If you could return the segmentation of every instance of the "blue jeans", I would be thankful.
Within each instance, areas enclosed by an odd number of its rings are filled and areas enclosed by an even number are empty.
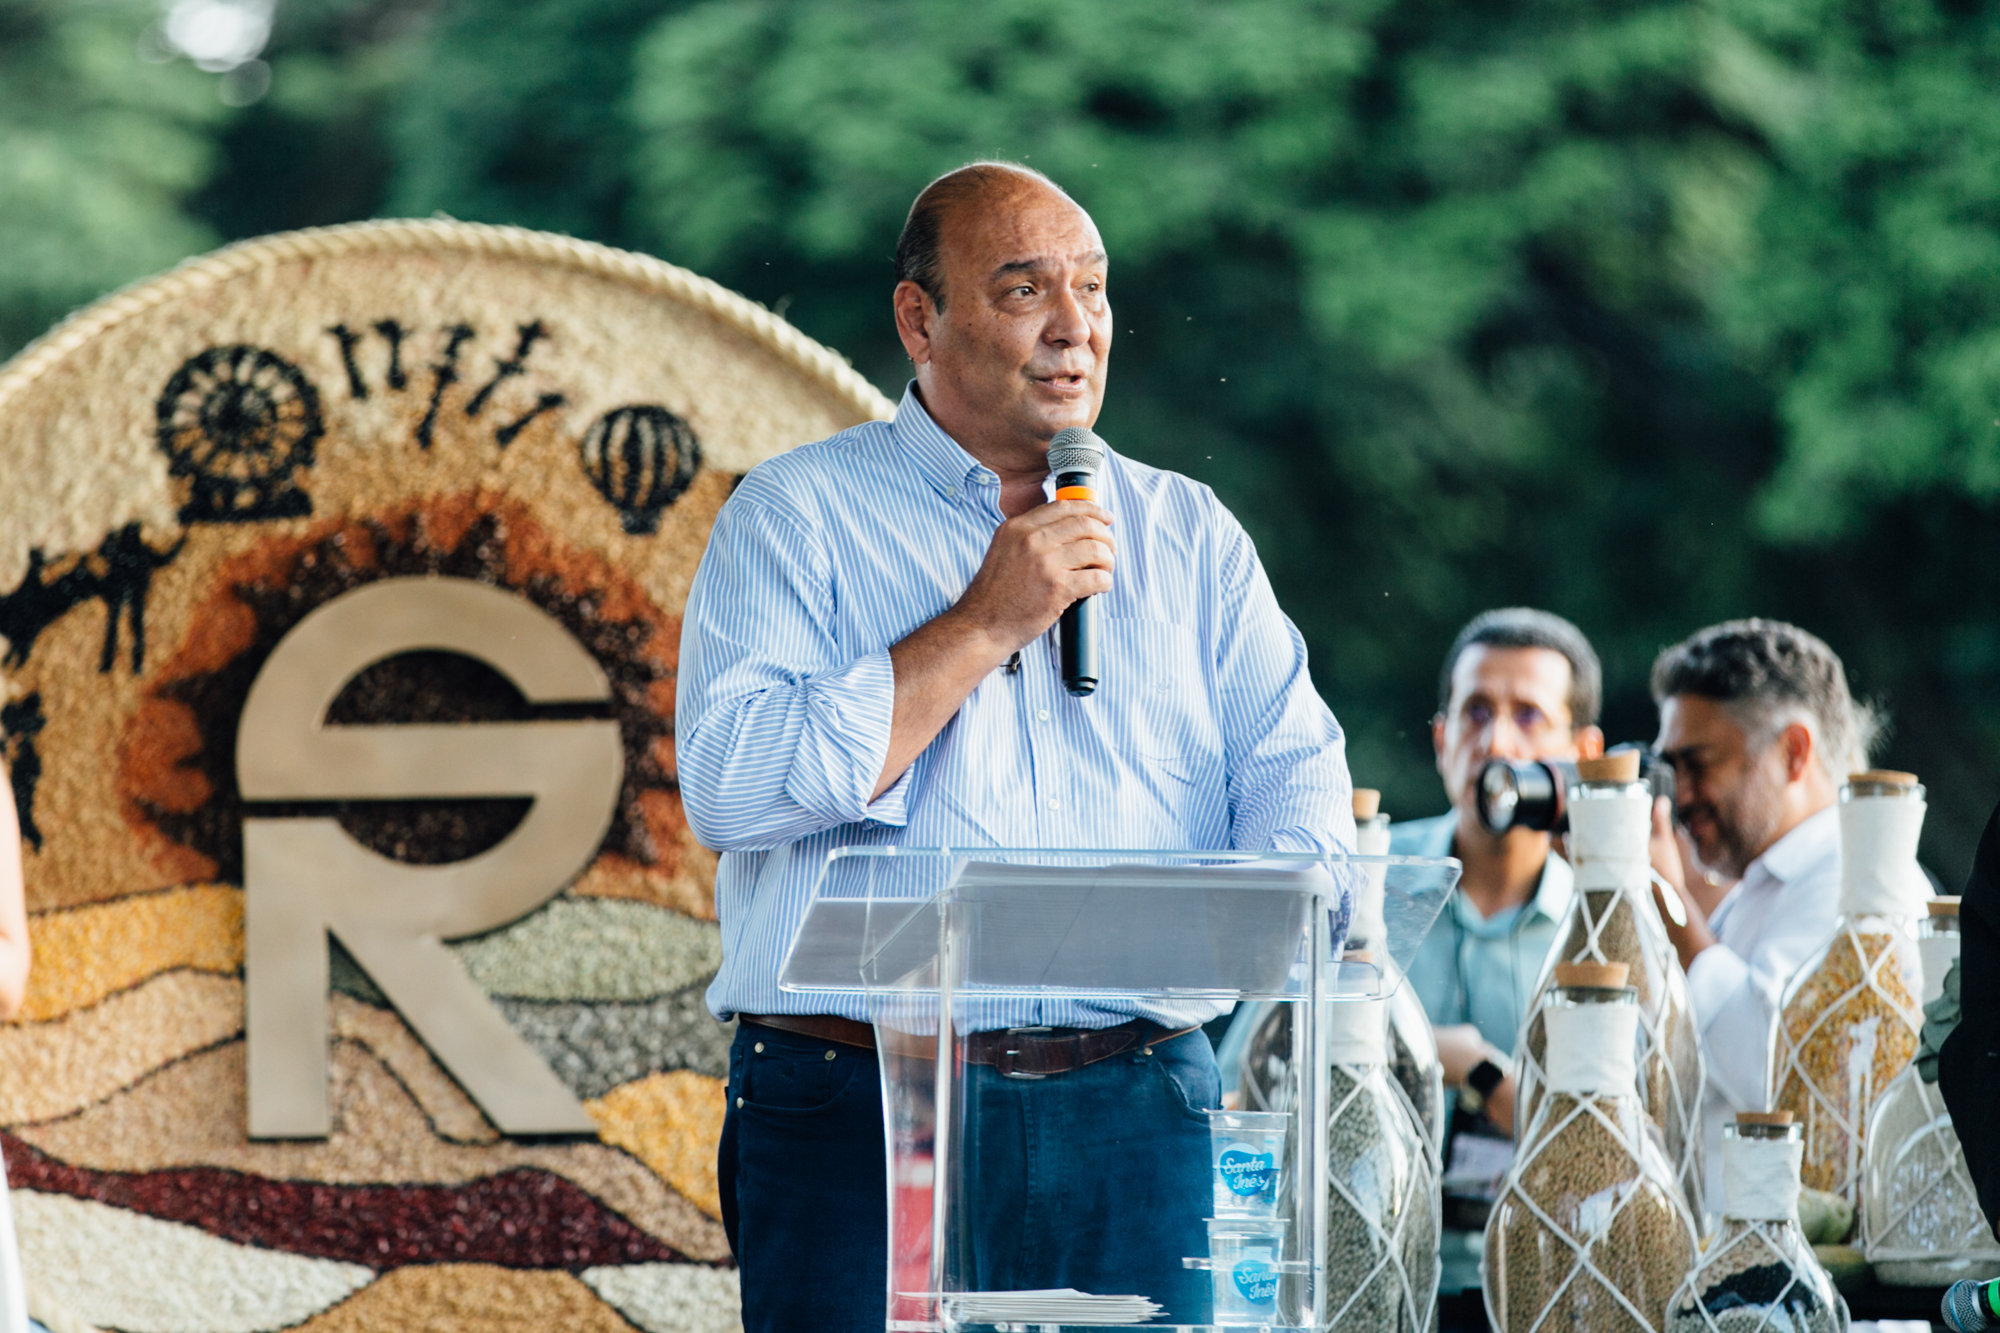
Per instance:
[[[1161,1302],[1175,1321],[1200,1322],[1209,1316],[1209,1277],[1181,1267],[1179,1257],[1204,1255],[1210,1198],[1207,1111],[1219,1104],[1219,1076],[1207,1037],[1198,1032],[1044,1080],[1014,1080],[975,1065],[966,1084],[971,1131],[963,1148],[971,1215],[988,1219],[961,1263],[969,1285],[991,1290],[1073,1287],[1105,1294],[1143,1294]],[[718,1162],[724,1224],[741,1272],[745,1333],[880,1333],[884,1325],[887,1270],[887,1180],[879,1073],[873,1053],[745,1023],[732,1046],[726,1117]]]

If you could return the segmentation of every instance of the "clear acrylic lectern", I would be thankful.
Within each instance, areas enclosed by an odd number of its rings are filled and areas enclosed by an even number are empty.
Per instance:
[[[1326,1322],[1328,1004],[1379,998],[1407,966],[1458,877],[1456,861],[1214,852],[1073,852],[855,847],[830,854],[780,976],[786,992],[863,996],[876,1029],[884,1096],[890,1226],[887,1329],[949,1333],[1055,1333],[1088,1328],[1321,1330]],[[1000,1081],[991,1033],[1108,1026],[1138,1016],[1169,1030],[1193,1026],[1248,997],[1292,1004],[1290,1085],[1259,1114],[1215,1113],[1193,1173],[1201,1181],[1205,1238],[1135,1265],[1175,1291],[1077,1290],[1046,1280],[1027,1290],[984,1290],[992,1251],[1049,1250],[1048,1221],[990,1205],[996,1129],[985,1121]],[[1356,895],[1382,892],[1386,930],[1373,955],[1338,960],[1333,952]],[[1111,1215],[1061,1237],[1063,1253],[1128,1239],[1107,1234],[1136,1220]],[[1092,1195],[1092,1180],[1075,1180],[1078,1197]],[[1010,1084],[1014,1099],[1042,1094]],[[1189,1152],[1186,1132],[1171,1151]]]

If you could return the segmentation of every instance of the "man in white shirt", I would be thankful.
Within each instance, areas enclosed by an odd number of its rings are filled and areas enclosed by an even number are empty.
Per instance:
[[[1735,1111],[1767,1108],[1769,1040],[1783,986],[1833,930],[1842,862],[1835,797],[1847,774],[1863,769],[1877,721],[1851,697],[1840,660],[1821,639],[1787,624],[1753,619],[1712,626],[1660,654],[1652,671],[1652,690],[1662,718],[1657,750],[1675,771],[1676,793],[1671,812],[1665,797],[1655,805],[1653,865],[1681,896],[1688,924],[1665,923],[1685,969],[1706,1062],[1704,1109],[1708,1199],[1721,1202],[1721,1126]],[[1695,849],[1696,867],[1741,880],[1706,918],[1686,885],[1669,814],[1678,817]]]

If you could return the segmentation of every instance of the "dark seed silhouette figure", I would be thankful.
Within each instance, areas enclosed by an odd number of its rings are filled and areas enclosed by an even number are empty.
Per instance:
[[[163,553],[148,546],[137,523],[129,524],[106,537],[92,556],[78,560],[51,577],[45,553],[38,549],[30,551],[28,571],[15,591],[0,597],[0,633],[8,642],[3,664],[16,667],[25,663],[41,633],[78,605],[93,599],[103,599],[107,613],[100,672],[109,672],[116,658],[121,614],[131,629],[130,666],[135,675],[143,668],[145,602],[154,573],[180,553],[185,537]]]
[[[35,820],[34,801],[42,767],[35,739],[47,724],[37,692],[0,707],[0,752],[6,759],[20,830],[24,839],[38,852],[43,847],[43,836]]]

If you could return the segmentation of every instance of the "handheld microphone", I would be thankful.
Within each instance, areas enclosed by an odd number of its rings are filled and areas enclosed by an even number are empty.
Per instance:
[[[1094,478],[1104,459],[1104,442],[1086,427],[1069,427],[1057,432],[1051,442],[1047,461],[1056,481],[1055,499],[1096,501]],[[1079,598],[1061,614],[1059,631],[1061,672],[1065,688],[1074,696],[1087,696],[1095,691],[1099,680],[1092,598]]]
[[[1956,1333],[1977,1333],[2000,1326],[2000,1279],[1982,1282],[1961,1279],[1948,1288],[1941,1302],[1941,1310],[1944,1324]]]

